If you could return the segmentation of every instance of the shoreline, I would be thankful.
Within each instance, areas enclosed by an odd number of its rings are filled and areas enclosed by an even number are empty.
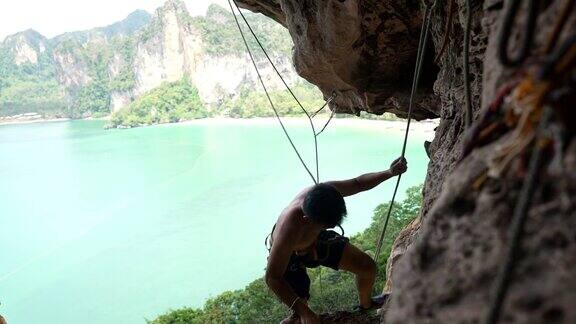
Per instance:
[[[237,118],[223,117],[211,117],[172,123],[148,125],[151,126],[164,127],[178,125],[206,125],[210,124],[219,125],[250,125],[259,126],[268,125],[271,123],[277,123],[277,119],[272,117]],[[405,130],[406,124],[406,120],[393,121],[385,120],[356,118],[352,117],[335,118],[330,122],[330,126],[358,127],[358,126],[388,130],[401,131]],[[87,118],[83,119],[61,118],[39,119],[24,120],[24,119],[8,121],[4,120],[0,122],[0,126],[9,125],[44,123],[81,120],[107,120],[108,116],[103,118]],[[411,124],[411,131],[432,132],[439,125],[439,120],[426,120],[424,121],[413,121]],[[288,125],[308,125],[308,119],[304,117],[282,117],[282,122]],[[327,120],[326,116],[319,116],[314,119],[316,128],[322,128]]]
[[[160,124],[157,126],[182,125],[204,125],[208,124],[223,125],[268,125],[271,123],[278,123],[275,117],[236,118],[219,117],[199,119],[170,124]],[[358,127],[358,126],[388,130],[404,131],[406,127],[406,120],[393,121],[385,120],[366,119],[350,117],[343,118],[334,118],[330,123],[329,127],[334,125],[348,127]],[[434,130],[439,124],[439,120],[427,120],[423,121],[412,121],[410,131],[434,132]],[[304,117],[282,117],[282,123],[289,125],[309,125],[308,119]],[[314,119],[316,128],[322,128],[327,120],[322,116],[319,118]]]
[[[0,126],[9,125],[34,124],[37,123],[47,123],[65,121],[69,121],[74,119],[68,118],[52,118],[44,119],[40,118],[42,119],[27,119],[5,120],[1,120],[0,122]]]

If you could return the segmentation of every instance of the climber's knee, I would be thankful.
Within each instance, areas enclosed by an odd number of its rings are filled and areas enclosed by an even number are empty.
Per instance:
[[[368,255],[366,259],[365,257],[361,262],[360,266],[362,270],[360,275],[364,277],[375,277],[377,269],[376,265],[372,258],[371,259]]]
[[[371,277],[375,277],[376,273],[376,265],[372,258],[368,255],[351,244],[347,244],[344,250],[342,258],[340,262],[339,268],[353,273],[361,277],[367,278]]]

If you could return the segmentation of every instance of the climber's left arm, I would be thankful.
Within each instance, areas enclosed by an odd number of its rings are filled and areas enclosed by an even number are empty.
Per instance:
[[[407,161],[403,158],[398,158],[391,164],[390,169],[383,171],[364,174],[358,177],[351,179],[339,181],[330,181],[325,183],[335,187],[344,197],[353,195],[373,188],[392,177],[404,173],[407,169]]]

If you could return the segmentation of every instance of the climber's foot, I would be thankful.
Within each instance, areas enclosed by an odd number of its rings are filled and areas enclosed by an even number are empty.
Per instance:
[[[425,151],[428,157],[430,158],[431,156],[430,148],[431,142],[429,141],[425,141],[424,144]]]
[[[353,309],[356,311],[360,312],[364,312],[369,310],[376,309],[382,307],[388,298],[390,294],[381,294],[371,298],[372,303],[370,307],[362,307],[362,305],[358,305]]]
[[[384,305],[388,299],[389,295],[390,294],[384,294],[384,293],[379,295],[371,297],[372,301],[372,306],[374,307],[378,307],[378,308]]]

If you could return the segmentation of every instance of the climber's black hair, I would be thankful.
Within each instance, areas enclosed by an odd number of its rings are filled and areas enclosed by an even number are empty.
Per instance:
[[[317,184],[307,193],[302,207],[305,215],[310,218],[313,222],[331,227],[340,226],[347,213],[345,202],[342,195],[334,186],[326,184]]]

